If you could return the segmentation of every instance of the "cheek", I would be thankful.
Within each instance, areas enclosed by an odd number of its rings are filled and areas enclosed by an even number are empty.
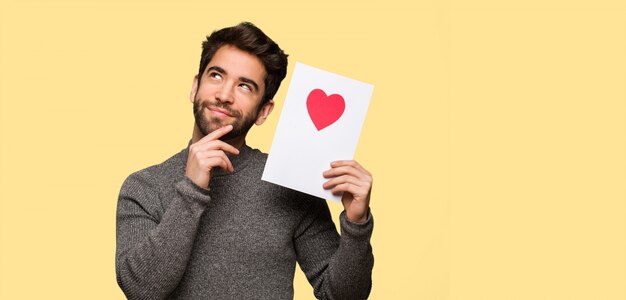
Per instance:
[[[255,101],[255,104],[248,105],[246,108],[246,116],[250,118],[256,118],[260,112],[260,107],[261,109],[260,103],[256,103]]]
[[[199,87],[196,93],[196,99],[205,99],[208,94],[207,88],[204,86],[200,86],[202,87]]]
[[[208,97],[210,94],[215,92],[216,88],[215,84],[211,84],[211,82],[206,82],[204,78],[204,76],[202,80],[198,87],[196,95],[196,98],[204,99]]]

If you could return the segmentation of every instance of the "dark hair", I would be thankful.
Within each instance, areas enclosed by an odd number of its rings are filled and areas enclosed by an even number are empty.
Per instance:
[[[224,28],[213,32],[202,44],[202,51],[198,77],[198,82],[200,82],[204,71],[209,62],[220,47],[226,45],[232,45],[259,58],[265,68],[266,74],[264,79],[265,87],[265,91],[261,101],[261,105],[266,103],[273,98],[286,75],[287,69],[287,54],[271,39],[257,27],[251,23],[247,22],[243,22],[235,26]]]

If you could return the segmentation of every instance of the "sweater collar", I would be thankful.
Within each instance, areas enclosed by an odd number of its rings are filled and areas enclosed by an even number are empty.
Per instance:
[[[247,163],[252,156],[254,150],[244,142],[243,146],[239,150],[240,153],[237,155],[226,153],[228,158],[232,164],[234,169],[234,173],[236,173],[247,165]],[[180,152],[179,157],[184,171],[186,168],[187,160],[189,152],[189,147],[193,141],[189,140],[187,147]],[[232,174],[220,168],[214,168],[212,176],[223,176]]]

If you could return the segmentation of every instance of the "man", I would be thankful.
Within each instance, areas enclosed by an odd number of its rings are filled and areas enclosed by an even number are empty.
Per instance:
[[[203,44],[199,73],[194,78],[190,99],[193,104],[195,122],[192,137],[187,147],[162,163],[131,174],[123,183],[118,200],[116,266],[117,283],[129,299],[293,299],[293,277],[297,260],[314,289],[315,297],[323,299],[366,299],[370,293],[373,258],[370,244],[373,222],[369,207],[372,176],[355,161],[335,161],[323,175],[328,179],[323,188],[342,194],[342,202],[345,209],[340,216],[341,237],[337,232],[325,200],[263,181],[261,177],[267,155],[246,145],[245,138],[252,124],[262,125],[275,106],[272,99],[286,74],[287,55],[259,29],[250,23],[242,23],[236,26],[213,32]]]

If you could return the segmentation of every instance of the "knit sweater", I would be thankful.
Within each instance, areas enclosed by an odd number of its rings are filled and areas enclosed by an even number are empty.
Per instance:
[[[228,173],[220,169],[215,169],[207,189],[198,186],[184,176],[189,146],[162,163],[133,173],[124,181],[118,199],[116,229],[116,275],[118,284],[129,299],[293,299],[293,282],[296,260],[313,288],[315,296],[321,299],[363,299],[368,297],[371,287],[371,277],[373,258],[370,242],[373,226],[373,216],[369,213],[364,224],[348,222],[344,211],[340,215],[341,237],[338,233],[325,200],[260,180],[268,155],[244,145],[238,155],[228,155],[234,167],[234,173]]]

